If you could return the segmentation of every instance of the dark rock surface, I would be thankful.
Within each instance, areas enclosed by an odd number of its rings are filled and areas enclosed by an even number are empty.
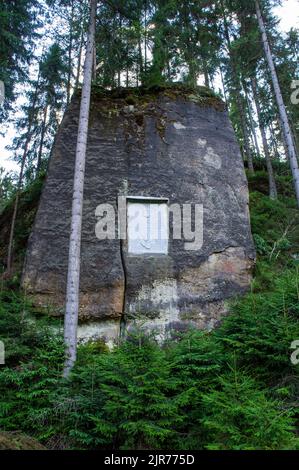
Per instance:
[[[230,297],[248,291],[255,254],[250,229],[248,205],[248,188],[238,144],[226,111],[219,104],[204,100],[193,100],[191,96],[170,95],[160,92],[152,99],[139,100],[133,105],[127,103],[125,99],[94,96],[92,102],[85,177],[82,246],[80,319],[98,321],[98,333],[114,338],[123,313],[129,327],[136,318],[146,327],[157,327],[162,335],[171,327],[181,328],[190,323],[202,328],[213,328],[226,311],[224,301]],[[79,110],[79,98],[75,97],[64,118],[57,136],[33,231],[29,241],[22,286],[34,297],[36,305],[55,308],[58,313],[62,312],[65,296],[72,186]],[[95,209],[99,204],[110,203],[116,208],[119,195],[169,198],[169,204],[203,204],[203,244],[200,250],[188,251],[184,249],[185,240],[169,240],[169,251],[167,255],[132,256],[127,253],[127,244],[118,240],[98,240],[95,235]]]

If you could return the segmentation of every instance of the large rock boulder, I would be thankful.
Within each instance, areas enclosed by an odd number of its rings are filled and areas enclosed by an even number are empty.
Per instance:
[[[226,312],[225,302],[228,298],[246,292],[250,285],[252,267],[255,255],[251,234],[248,206],[248,188],[241,155],[234,132],[223,103],[204,89],[197,94],[181,89],[166,89],[150,94],[137,92],[93,92],[90,119],[85,177],[81,264],[80,303],[81,334],[85,336],[105,336],[112,339],[118,337],[120,324],[132,325],[134,321],[141,322],[145,327],[158,329],[163,336],[172,327],[181,329],[190,324],[202,328],[213,328]],[[74,164],[80,100],[79,96],[75,96],[66,112],[56,138],[47,176],[33,230],[29,241],[22,285],[38,305],[62,315],[65,295]],[[99,240],[94,233],[97,220],[95,210],[99,204],[110,204],[117,210],[118,196],[149,198],[160,198],[170,203],[198,205],[203,208],[203,244],[196,250],[187,250],[184,239],[173,239],[171,226],[167,254],[131,255],[128,251],[128,242],[117,239]]]

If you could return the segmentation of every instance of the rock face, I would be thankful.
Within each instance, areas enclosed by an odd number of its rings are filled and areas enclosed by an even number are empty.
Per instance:
[[[251,271],[255,256],[250,229],[247,184],[239,148],[227,113],[217,99],[163,91],[150,96],[135,98],[105,94],[93,95],[90,120],[85,179],[82,241],[80,319],[85,322],[79,335],[105,336],[107,340],[117,338],[121,324],[130,327],[137,322],[148,328],[156,328],[162,336],[171,328],[181,329],[191,324],[201,328],[213,328],[226,312],[224,301],[234,295],[244,293],[250,285]],[[65,294],[73,176],[80,98],[75,96],[66,113],[57,136],[33,231],[29,241],[22,285],[38,305],[63,314]],[[195,224],[195,204],[203,218],[202,226],[196,226],[197,236],[202,241],[196,249],[189,249],[185,239],[173,239],[171,222],[167,254],[133,254],[128,252],[127,240],[113,239],[99,240],[95,234],[96,223],[100,220],[95,211],[99,204],[110,204],[117,212],[118,196],[146,198],[160,198],[165,202],[191,208],[191,223]]]

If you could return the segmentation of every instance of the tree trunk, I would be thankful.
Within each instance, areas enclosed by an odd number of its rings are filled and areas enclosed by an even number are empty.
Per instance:
[[[274,158],[278,159],[279,161],[279,153],[276,139],[274,127],[273,127],[272,123],[269,124],[269,128],[272,138],[272,145],[271,145],[273,150]]]
[[[254,172],[253,160],[250,148],[250,143],[247,128],[246,121],[246,117],[241,97],[241,90],[240,83],[237,72],[229,34],[228,24],[227,23],[223,1],[221,0],[221,4],[225,36],[229,53],[230,60],[232,71],[232,78],[235,98],[239,114],[242,131],[244,142],[244,146],[245,152],[247,159],[249,172],[253,174]]]
[[[73,194],[70,237],[66,300],[66,305],[64,331],[64,339],[66,347],[66,359],[64,371],[64,377],[68,376],[76,360],[77,346],[77,333],[79,301],[80,260],[83,199],[84,179],[87,141],[91,88],[93,60],[93,52],[95,45],[95,29],[97,0],[91,0],[89,28],[84,69],[84,75],[80,109],[76,153]]]
[[[255,147],[257,156],[260,157],[260,150],[257,137],[255,126],[255,124],[252,113],[252,107],[247,91],[245,86],[243,85],[245,95],[247,104],[249,119],[250,117],[250,124],[253,138],[253,142]]]
[[[82,29],[80,40],[79,52],[78,56],[77,69],[76,76],[75,89],[77,90],[79,85],[80,73],[81,68],[82,52],[84,36],[83,30]]]
[[[145,1],[144,12],[144,73],[146,76],[147,68],[147,1]]]
[[[97,62],[96,51],[96,47],[94,47],[93,50],[93,64],[92,79],[95,80],[96,80],[97,74]]]
[[[204,79],[205,85],[208,89],[210,87],[210,83],[209,76],[206,65],[205,63],[204,68]]]
[[[282,124],[283,131],[288,149],[290,165],[292,173],[298,207],[299,205],[299,171],[298,162],[296,157],[296,153],[292,137],[292,135],[288,118],[280,87],[274,63],[262,15],[258,0],[255,0],[256,11],[259,27],[261,32],[263,45],[265,54],[271,74],[272,81],[277,103]]]
[[[141,38],[141,34],[139,30],[138,37],[138,58],[139,74],[141,85],[144,80],[143,62],[142,51]]]
[[[38,155],[37,162],[37,169],[36,171],[37,175],[39,174],[41,165],[42,153],[43,146],[46,127],[47,114],[48,110],[48,106],[46,106],[44,111],[44,115],[42,125],[41,137]]]
[[[24,168],[28,150],[29,143],[31,138],[30,131],[31,133],[31,127],[29,132],[28,131],[24,147],[22,158],[21,167],[19,175],[16,194],[13,213],[11,224],[9,242],[8,246],[7,265],[7,274],[9,275],[11,271],[12,265],[12,260],[13,246],[15,227],[18,208],[19,200],[20,193],[23,179]]]
[[[74,7],[74,1],[72,0],[71,5],[71,14],[70,35],[69,43],[68,56],[68,66],[67,87],[67,107],[70,101],[71,84],[72,70],[72,59],[73,39],[73,27]]]
[[[289,152],[289,151],[285,137],[283,130],[283,128],[281,118],[279,114],[277,115],[277,119],[280,131],[280,138],[283,146],[286,159],[290,161]]]
[[[21,189],[22,185],[24,171],[26,159],[28,151],[28,147],[31,139],[31,131],[34,118],[36,104],[38,93],[39,87],[40,69],[38,73],[36,88],[33,99],[31,111],[29,115],[28,129],[27,132],[22,156],[21,167],[19,175],[17,187],[13,213],[10,230],[10,234],[9,238],[7,260],[7,274],[9,275],[11,271],[12,265],[13,246],[15,227],[18,209],[19,199]]]
[[[261,109],[259,99],[257,85],[256,80],[254,77],[251,81],[252,85],[253,94],[256,106],[257,114],[258,116],[259,126],[262,138],[263,146],[266,162],[268,175],[269,185],[269,195],[271,199],[277,199],[277,189],[273,169],[267,139],[264,125],[263,124],[261,114]]]
[[[253,174],[254,172],[253,159],[250,147],[250,142],[248,134],[246,119],[246,118],[240,92],[240,88],[238,87],[235,94],[236,99],[240,117],[240,120],[242,128],[242,132],[244,140],[244,143],[245,153],[247,157],[248,166],[249,172]],[[235,82],[236,84],[236,79]]]
[[[220,64],[220,68],[219,66],[221,81],[223,90],[224,98],[226,104],[228,107],[228,102],[226,94],[225,84],[224,79],[223,73],[221,65]]]
[[[293,123],[292,118],[290,118],[289,121],[292,134],[293,141],[296,155],[298,161],[298,154],[299,144],[295,127],[294,122]]]

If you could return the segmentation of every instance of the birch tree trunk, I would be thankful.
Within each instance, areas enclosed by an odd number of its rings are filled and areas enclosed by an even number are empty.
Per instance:
[[[78,321],[79,299],[80,262],[83,197],[85,165],[89,115],[93,61],[93,52],[95,45],[95,35],[96,13],[97,0],[91,0],[90,5],[90,16],[88,36],[84,69],[84,75],[79,118],[74,178],[71,224],[69,250],[66,303],[64,330],[64,339],[66,347],[66,359],[64,371],[64,377],[68,376],[76,360],[77,346],[77,331]]]
[[[269,195],[271,199],[277,199],[277,189],[273,170],[269,148],[267,140],[265,128],[262,121],[261,113],[261,109],[259,99],[257,85],[256,80],[254,77],[251,81],[252,85],[253,94],[256,106],[257,114],[258,116],[259,126],[262,138],[264,152],[266,161],[268,177],[269,185]]]
[[[298,206],[299,206],[299,169],[296,154],[289,122],[279,83],[277,74],[272,55],[263,19],[260,7],[259,1],[255,0],[256,12],[260,31],[262,36],[262,40],[265,54],[267,60],[271,75],[274,90],[277,103],[282,124],[282,129],[288,149],[290,166],[291,168]]]

